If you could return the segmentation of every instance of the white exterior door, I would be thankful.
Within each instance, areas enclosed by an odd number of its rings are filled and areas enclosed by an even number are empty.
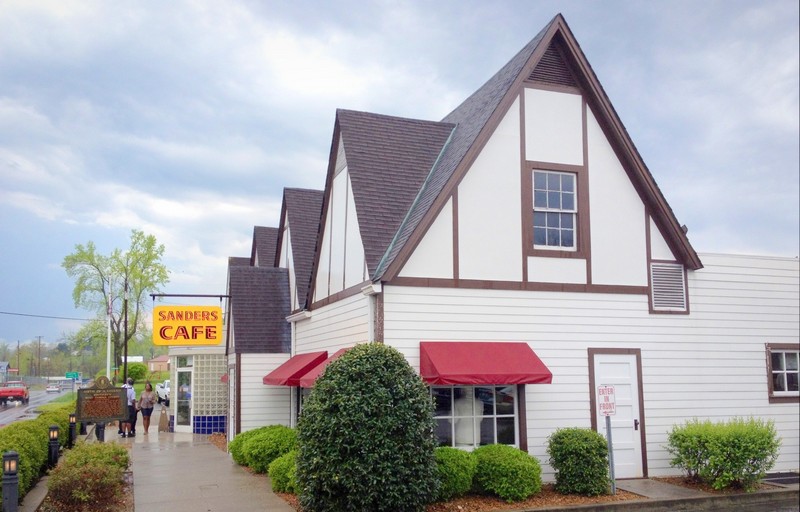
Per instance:
[[[592,392],[594,397],[593,404],[597,431],[606,437],[606,418],[599,410],[597,396],[598,386],[613,386],[616,405],[616,413],[610,416],[614,461],[615,477],[619,479],[626,478],[640,478],[644,476],[643,467],[643,437],[642,414],[640,403],[640,389],[637,354],[605,353],[595,353],[593,359],[594,379]]]

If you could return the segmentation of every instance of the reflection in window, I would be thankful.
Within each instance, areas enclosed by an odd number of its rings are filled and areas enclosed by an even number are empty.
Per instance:
[[[497,443],[513,445],[517,445],[516,424],[516,387],[512,386],[455,386],[431,387],[431,393],[434,400],[437,442],[441,446],[453,446],[471,450],[478,446]]]

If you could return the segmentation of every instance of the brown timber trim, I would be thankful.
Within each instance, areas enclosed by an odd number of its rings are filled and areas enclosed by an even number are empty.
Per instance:
[[[384,293],[378,293],[375,297],[375,308],[374,331],[374,337],[375,341],[384,342]]]
[[[588,155],[588,140],[587,113],[588,105],[585,97],[582,95],[581,109],[581,113],[583,152],[583,166],[586,171],[585,188],[585,192],[577,191],[578,195],[578,208],[583,208],[583,212],[579,209],[578,214],[579,219],[583,219],[583,225],[587,226],[579,234],[580,243],[586,256],[586,283],[592,284],[591,238],[591,233],[589,191],[588,174],[589,170]]]
[[[361,293],[361,289],[368,284],[371,284],[371,281],[365,281],[333,294],[310,305],[309,310],[317,309],[338,301]]]
[[[235,404],[236,430],[235,434],[241,433],[241,353],[235,353],[235,383],[234,390],[236,396],[235,399]]]
[[[647,452],[645,410],[645,406],[643,394],[643,388],[641,354],[641,349],[588,348],[589,391],[590,401],[590,414],[591,428],[597,432],[598,428],[596,414],[597,406],[595,392],[597,386],[594,369],[594,361],[596,355],[634,355],[636,359],[636,365],[640,422],[639,426],[640,430],[643,477],[648,478]]]
[[[526,452],[528,451],[527,422],[526,397],[524,384],[517,384],[517,391],[518,415],[519,445],[519,449]]]
[[[525,97],[524,88],[523,91],[519,96],[519,113],[520,129],[519,127],[520,157],[521,209],[521,237],[522,243],[521,266],[522,282],[528,282],[528,271],[527,248],[532,245],[532,233],[526,227],[526,222],[532,222],[527,219],[532,216],[532,211],[527,211],[525,205],[532,204],[532,192],[531,173],[527,170],[526,159],[527,154],[526,145]]]
[[[460,272],[459,265],[460,258],[459,245],[459,226],[458,217],[459,213],[458,204],[458,189],[456,188],[452,195],[452,206],[451,210],[452,220],[452,241],[453,245],[452,252],[453,277],[457,283],[458,281]]]
[[[475,289],[513,290],[532,291],[575,292],[646,295],[648,291],[647,286],[607,285],[600,285],[560,283],[526,282],[459,279],[457,282],[453,279],[410,277],[398,277],[385,284],[400,286],[429,287]]]
[[[765,343],[766,364],[769,402],[770,404],[791,403],[800,403],[800,396],[773,396],[774,390],[772,375],[771,354],[773,350],[778,351],[800,351],[800,344],[781,344]]]

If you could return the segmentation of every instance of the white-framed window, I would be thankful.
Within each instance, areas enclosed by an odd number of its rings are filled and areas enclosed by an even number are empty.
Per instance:
[[[781,401],[787,400],[796,402],[800,397],[800,350],[798,346],[775,344],[767,344],[767,354],[770,400]]]
[[[431,392],[435,405],[434,417],[436,422],[436,435],[439,446],[449,446],[471,450],[481,445],[494,444],[505,444],[518,446],[517,419],[517,400],[516,385],[507,386],[431,386]]]
[[[538,170],[534,170],[533,183],[533,244],[536,249],[566,250],[573,251],[577,250],[577,177],[574,173]]]

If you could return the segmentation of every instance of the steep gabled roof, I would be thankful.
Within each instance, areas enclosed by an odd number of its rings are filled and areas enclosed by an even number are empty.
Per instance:
[[[563,17],[559,14],[499,71],[458,107],[443,119],[443,123],[456,124],[452,136],[426,179],[400,227],[376,268],[369,267],[373,281],[394,278],[452,193],[522,88],[547,52],[552,56],[553,44],[558,46],[559,54],[565,57],[579,87],[582,91],[637,190],[664,234],[669,246],[689,269],[701,268],[702,264],[634,145]]]
[[[337,110],[334,146],[340,141],[343,146],[352,188],[360,232],[369,274],[373,274],[417,196],[422,185],[437,161],[455,126],[450,123],[427,121],[345,110]],[[336,154],[332,152],[329,166],[326,190],[329,195],[334,172]],[[323,212],[331,198],[326,195]]]
[[[254,226],[253,240],[250,261],[250,266],[269,267],[275,267],[276,249],[278,243],[279,229],[270,227]]]
[[[320,224],[321,211],[323,199],[323,192],[319,190],[292,188],[285,188],[283,198],[280,224],[278,230],[279,235],[275,258],[275,266],[281,265],[278,261],[282,250],[283,238],[282,234],[286,228],[284,221],[288,220],[291,236],[292,252],[299,307],[303,310],[306,305],[307,295],[310,284],[315,251]]]
[[[229,289],[235,353],[289,353],[291,341],[290,326],[286,319],[290,312],[290,304],[288,270],[277,268],[241,266],[229,266]]]

